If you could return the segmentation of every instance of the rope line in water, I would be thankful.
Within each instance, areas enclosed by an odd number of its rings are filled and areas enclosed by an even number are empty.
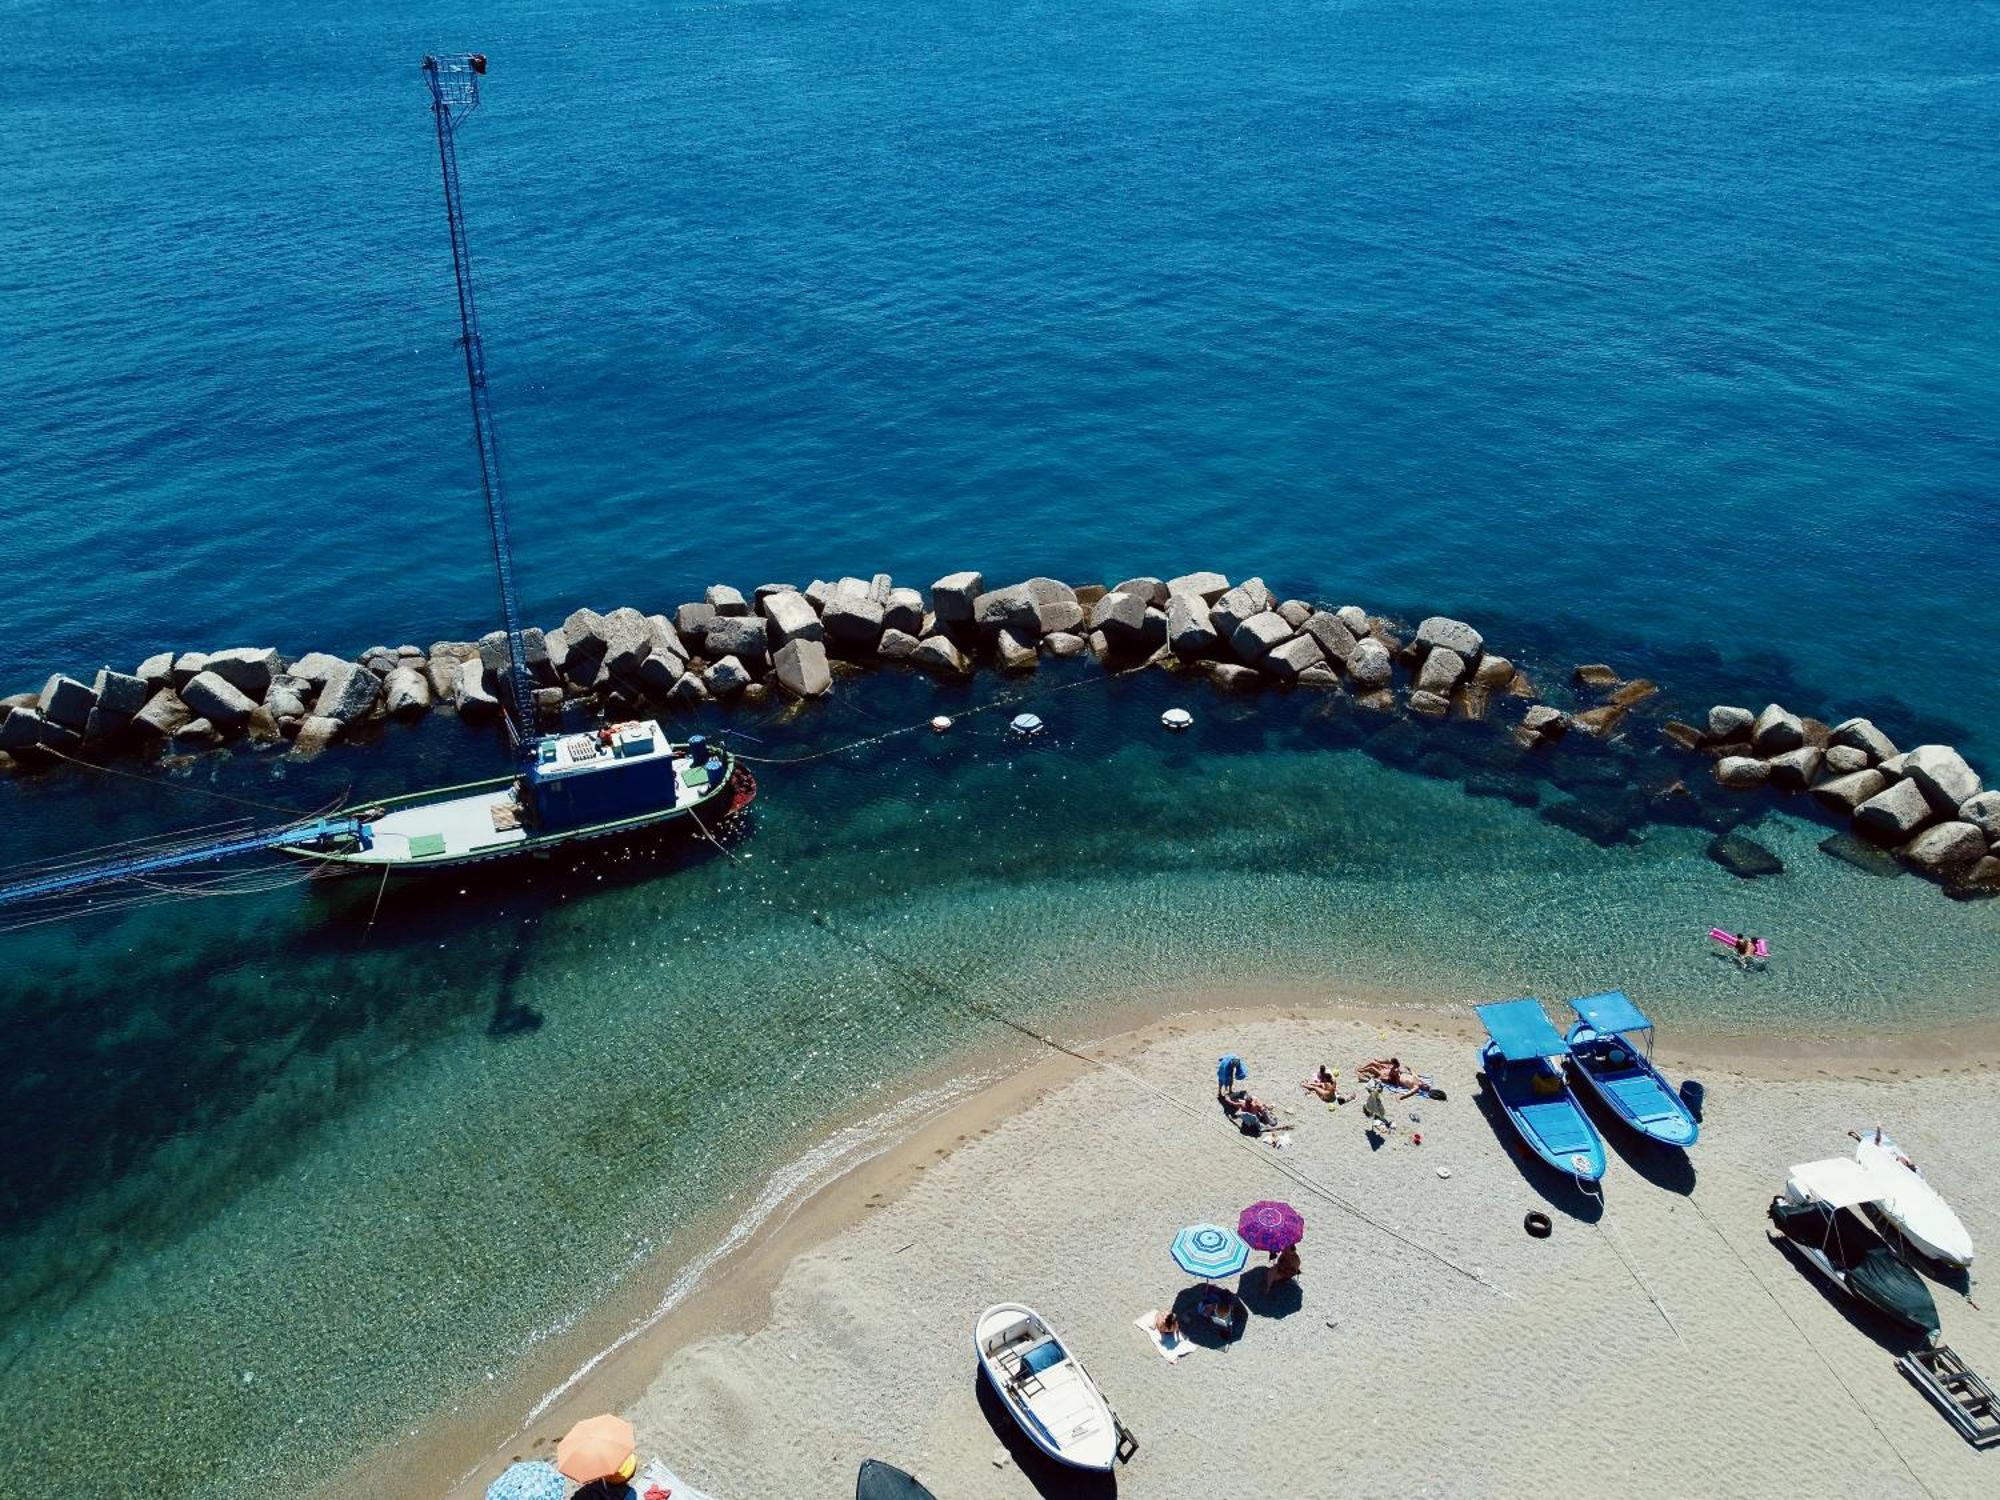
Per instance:
[[[157,776],[135,773],[70,755],[54,747],[43,747],[47,753],[76,766],[143,783],[255,808],[261,811],[279,813],[289,821],[304,821],[313,816],[280,805],[217,790],[199,787]],[[331,805],[337,806],[346,799],[344,795]]]
[[[868,956],[890,972],[957,1004],[971,1013],[1014,1030],[1041,1045],[1090,1066],[1122,1078],[1200,1123],[1206,1113],[1122,1066],[1093,1055],[1041,1031],[996,1006],[956,991],[950,983],[883,950],[868,938],[845,930],[826,916],[781,891],[773,898],[811,923]],[[1368,1226],[1497,1295],[1507,1298],[1510,1294],[1475,1269],[1462,1265],[1441,1251],[1373,1215],[1299,1167],[1281,1160],[1232,1131],[1226,1138],[1303,1189]],[[704,838],[741,868],[747,863],[713,834],[695,811],[690,814]]]

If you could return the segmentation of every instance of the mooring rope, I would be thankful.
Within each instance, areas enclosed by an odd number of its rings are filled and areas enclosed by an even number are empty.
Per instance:
[[[1598,1203],[1599,1213],[1594,1226],[1635,1283],[1654,1306],[1685,1351],[1686,1341],[1662,1301],[1654,1292],[1609,1226],[1608,1203],[1601,1190],[1601,1184],[1587,1183],[1580,1173],[1573,1170],[1572,1175],[1580,1191]]]
[[[170,789],[280,814],[290,821],[303,821],[320,814],[303,813],[272,803],[207,788],[198,787],[164,778],[126,771],[71,755],[55,747],[41,747],[45,752],[73,765],[153,786],[164,786]],[[329,805],[338,806],[347,799],[344,793]]]
[[[1690,1193],[1686,1200],[1715,1236],[1727,1248],[1748,1277],[1778,1309],[1799,1337],[1867,1420],[1885,1446],[1898,1460],[1920,1490],[1935,1500],[1934,1493],[1891,1437],[1876,1419],[1872,1411],[1814,1341],[1773,1290],[1755,1271],[1736,1245]]]
[[[950,983],[912,963],[884,951],[869,938],[849,931],[779,888],[773,898],[814,925],[869,956],[887,970],[983,1018],[1008,1027],[1044,1047],[1121,1078],[1201,1123],[1206,1113],[1116,1063],[1098,1057],[1043,1032],[994,1005],[958,992]],[[1232,1131],[1226,1138],[1302,1188],[1359,1221],[1503,1298],[1511,1295],[1477,1271],[1377,1217],[1300,1168],[1279,1159]],[[747,862],[715,836],[695,811],[690,814],[704,838],[740,868],[747,868]]]

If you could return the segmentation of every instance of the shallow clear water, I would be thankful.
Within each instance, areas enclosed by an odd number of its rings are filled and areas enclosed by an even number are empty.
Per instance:
[[[1085,578],[1214,566],[1338,602],[1465,613],[1548,684],[1595,656],[1667,684],[1634,731],[1720,699],[1877,715],[1898,739],[1947,738],[2000,765],[2000,709],[1980,654],[2000,623],[2000,349],[1990,277],[2000,44],[1986,12],[1505,0],[1500,6],[816,3],[264,7],[210,2],[9,6],[0,162],[0,690],[174,646],[269,640],[293,651],[477,633],[492,616],[456,379],[450,285],[416,56],[428,46],[484,46],[495,66],[464,160],[530,610],[547,622],[580,602],[668,607],[707,583],[889,570],[914,583],[960,567]],[[1480,731],[1371,722],[1300,696],[1246,703],[1148,677],[1049,698],[1050,742],[1018,752],[983,717],[859,757],[768,769],[746,865],[677,846],[386,898],[360,882],[171,908],[0,938],[0,1099],[13,1134],[0,1164],[0,1493],[104,1481],[102,1455],[130,1456],[112,1492],[246,1496],[392,1437],[574,1319],[640,1256],[904,1075],[994,1038],[963,997],[1084,1028],[1109,996],[1272,976],[1465,1000],[1625,984],[1671,1026],[1808,1033],[1992,1016],[2000,912],[1821,857],[1823,827],[1750,802],[1664,796],[1681,764],[1578,745],[1530,767]],[[59,775],[0,782],[5,862],[236,814],[196,788],[301,806],[500,768],[498,744],[444,720],[302,768],[223,758],[162,786]],[[773,755],[829,747],[968,699],[892,674],[789,722],[749,723]],[[1746,885],[1700,856],[1711,828],[1752,811],[1788,873]],[[1700,939],[1710,922],[1769,932],[1781,961],[1742,977]],[[1607,849],[1557,825],[1567,806],[1630,836]],[[1164,740],[1158,709],[1191,702],[1198,731]]]
[[[844,702],[748,726],[752,754],[806,755],[947,709],[962,716],[950,737],[918,733],[800,766],[764,765],[755,831],[735,861],[681,842],[480,880],[391,887],[372,929],[373,882],[357,879],[0,939],[16,1065],[5,1076],[7,1115],[20,1122],[1,1173],[11,1229],[0,1292],[0,1394],[15,1434],[91,1420],[158,1492],[243,1495],[397,1434],[573,1320],[640,1258],[795,1151],[814,1125],[963,1050],[1010,1040],[968,1001],[1056,1027],[1086,1028],[1111,1000],[1263,979],[1416,992],[1449,1009],[1506,992],[1558,997],[1622,983],[1671,1027],[1810,1034],[1990,1015],[2000,956],[2000,903],[1954,903],[1918,879],[1872,877],[1817,852],[1826,827],[1771,811],[1750,830],[1788,861],[1783,877],[1746,884],[1703,857],[1708,827],[1657,823],[1606,849],[1540,816],[1572,795],[1615,808],[1675,763],[1587,747],[1521,775],[1499,730],[1409,727],[1309,693],[1246,702],[1158,673],[1107,681],[1087,666],[1021,686],[944,687],[900,673],[852,685]],[[247,756],[203,767],[192,785],[303,800],[357,763],[335,755],[274,782],[270,760]],[[493,744],[445,720],[386,738],[366,764],[375,777]],[[1768,974],[1740,975],[1702,936],[1711,921],[1755,926],[1779,947]],[[1025,689],[1052,727],[1031,747],[1003,738],[1004,712],[965,711]],[[48,1476],[47,1464],[0,1433],[0,1477]],[[1197,729],[1169,737],[1157,717],[1173,701],[1194,707]],[[1472,775],[1540,805],[1468,792]],[[60,800],[71,783],[58,779],[15,790]]]

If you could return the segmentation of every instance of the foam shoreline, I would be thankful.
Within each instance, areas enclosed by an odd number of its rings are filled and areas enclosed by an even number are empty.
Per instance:
[[[759,1190],[751,1208],[726,1224],[695,1227],[630,1278],[622,1293],[549,1342],[480,1406],[437,1415],[324,1491],[471,1499],[509,1458],[543,1452],[575,1417],[608,1407],[632,1410],[677,1468],[726,1497],[815,1492],[824,1477],[775,1468],[746,1483],[728,1465],[764,1445],[712,1437],[713,1449],[700,1451],[682,1383],[711,1360],[727,1359],[784,1323],[784,1292],[795,1278],[878,1221],[908,1222],[907,1243],[930,1245],[951,1212],[927,1178],[955,1169],[961,1152],[1001,1130],[1019,1135],[1029,1157],[1050,1147],[1066,1111],[1128,1108],[1130,1090],[1112,1074],[1045,1048],[971,1059],[860,1118],[837,1121]],[[1453,1150],[1479,1153],[1481,1187],[1537,1202],[1475,1111],[1470,1025],[1391,996],[1261,992],[1191,993],[1127,1005],[1104,1017],[1083,1050],[1198,1098],[1201,1090],[1154,1073],[1163,1055],[1204,1055],[1248,1038],[1268,1055],[1323,1048],[1344,1071],[1354,1064],[1340,1049],[1373,1051],[1378,1043],[1430,1060],[1454,1087],[1444,1118]],[[1660,1049],[1669,1068],[1702,1076],[1725,1097],[1732,1163],[1747,1148],[1757,1155],[1755,1192],[1767,1197],[1792,1157],[1754,1145],[1754,1133],[1780,1124],[1766,1114],[1893,1109],[1898,1087],[1920,1088],[1955,1119],[1954,1092],[1969,1088],[2000,1099],[2000,1023],[1965,1046],[1965,1033],[1912,1033],[1896,1038],[1767,1039],[1675,1034]],[[1290,1107],[1294,1089],[1288,1060],[1264,1067],[1264,1082]],[[1148,1180],[1150,1148],[1121,1133],[1118,1151],[1138,1147],[1131,1180]],[[853,1273],[871,1291],[877,1273],[912,1279],[907,1264]],[[1131,1275],[1171,1296],[1157,1268],[1144,1264]],[[1904,1112],[1902,1136],[1940,1123]],[[756,1422],[783,1426],[787,1412],[763,1410],[759,1393]],[[1300,1140],[1316,1135],[1320,1120],[1304,1112]],[[829,1393],[800,1390],[797,1398],[810,1410]],[[933,1403],[960,1396],[955,1384],[929,1394]],[[1088,1210],[1083,1233],[1104,1228]],[[928,1299],[927,1288],[909,1285],[912,1301]],[[1825,1141],[1815,1154],[1836,1154],[1837,1141]],[[843,1285],[854,1264],[841,1256]],[[1721,1152],[1697,1150],[1697,1165]]]

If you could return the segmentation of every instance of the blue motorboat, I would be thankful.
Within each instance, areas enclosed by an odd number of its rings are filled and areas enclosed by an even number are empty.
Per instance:
[[[1536,1000],[1525,998],[1479,1005],[1475,1008],[1491,1040],[1481,1050],[1480,1061],[1489,1089],[1525,1142],[1544,1162],[1583,1181],[1596,1182],[1606,1169],[1606,1147],[1568,1086],[1564,1072],[1556,1061],[1566,1053],[1566,1045]]]
[[[1700,1130],[1694,1115],[1651,1060],[1654,1025],[1623,992],[1615,990],[1570,1001],[1579,1019],[1566,1036],[1571,1061],[1585,1084],[1632,1130],[1667,1145],[1685,1148],[1695,1144]]]

